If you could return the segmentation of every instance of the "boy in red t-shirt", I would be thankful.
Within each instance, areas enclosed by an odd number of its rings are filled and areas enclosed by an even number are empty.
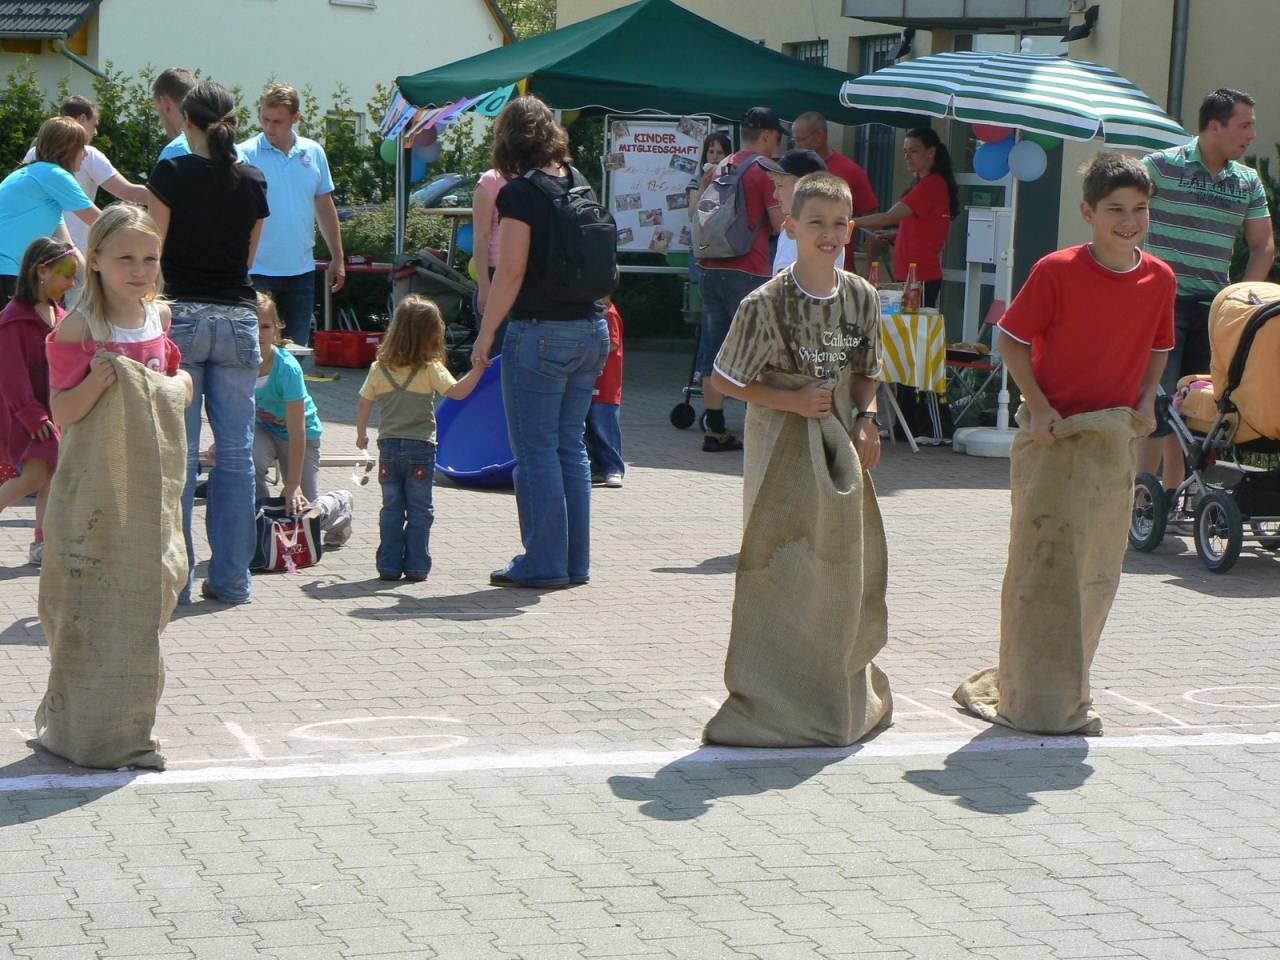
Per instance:
[[[1092,706],[1088,673],[1120,580],[1133,501],[1134,442],[1154,428],[1155,397],[1168,352],[1174,345],[1175,276],[1168,265],[1140,248],[1148,231],[1152,181],[1141,161],[1106,152],[1085,168],[1082,215],[1092,228],[1092,242],[1058,251],[1040,260],[999,323],[999,352],[1024,396],[1011,455],[1011,512],[1009,553],[1002,591],[999,665],[966,678],[954,695],[958,702],[983,719],[1035,733],[1101,733],[1101,721]]]
[[[1172,269],[1163,261],[1141,249],[1149,227],[1149,203],[1155,187],[1141,162],[1117,154],[1103,153],[1084,169],[1083,217],[1093,228],[1093,241],[1054,252],[1039,261],[999,323],[999,352],[1020,390],[1030,415],[1030,434],[1040,443],[1053,444],[1052,424],[1077,413],[1129,406],[1153,421],[1156,391],[1168,354],[1174,345],[1173,310],[1176,282]]]
[[[613,488],[622,488],[626,467],[621,453],[620,408],[622,396],[623,362],[623,335],[622,318],[611,297],[604,300],[608,305],[606,313],[610,342],[610,350],[604,368],[595,385],[586,423],[585,439],[593,484]]]

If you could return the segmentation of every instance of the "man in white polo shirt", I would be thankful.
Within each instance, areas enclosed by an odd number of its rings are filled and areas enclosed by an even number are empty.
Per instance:
[[[315,298],[314,238],[317,225],[329,249],[331,261],[327,279],[335,293],[345,282],[344,256],[337,212],[332,195],[334,187],[325,153],[317,142],[297,135],[293,130],[300,118],[300,100],[297,90],[288,84],[272,83],[264,91],[258,107],[262,133],[237,145],[243,160],[261,170],[267,182],[272,214],[265,220],[250,277],[255,288],[274,297],[287,337],[300,345],[309,345]]]

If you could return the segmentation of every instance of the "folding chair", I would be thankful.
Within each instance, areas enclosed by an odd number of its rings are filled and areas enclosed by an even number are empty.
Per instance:
[[[954,427],[960,427],[966,414],[976,412],[977,416],[981,415],[981,400],[992,383],[998,379],[1002,361],[994,350],[996,341],[995,328],[1006,309],[1005,301],[996,299],[992,302],[983,320],[984,327],[988,329],[992,353],[977,360],[969,353],[958,353],[948,349],[945,362],[947,371],[948,395]]]

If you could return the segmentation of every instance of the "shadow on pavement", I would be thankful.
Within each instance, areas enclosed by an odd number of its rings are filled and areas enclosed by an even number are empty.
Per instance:
[[[123,787],[142,771],[91,771],[54,756],[38,746],[35,741],[27,741],[34,751],[30,756],[0,767],[0,828],[47,819],[89,804]]]
[[[15,620],[12,624],[0,631],[0,646],[11,645],[47,646],[38,617],[27,617]]]
[[[847,758],[849,751],[835,751],[819,756],[799,756],[794,759],[729,762],[703,762],[695,758],[703,751],[725,752],[725,747],[703,747],[697,752],[667,765],[651,777],[618,775],[609,778],[608,783],[616,798],[640,803],[639,811],[646,816],[663,821],[688,821],[710,812],[715,801],[727,797],[752,796],[795,787],[819,774],[828,766]]]
[[[316,581],[303,585],[302,589],[310,598],[324,600],[346,600],[363,597],[395,597],[395,605],[351,609],[347,615],[357,619],[378,620],[435,619],[464,621],[480,621],[502,619],[519,616],[528,608],[538,604],[544,591],[503,588],[479,588],[473,592],[436,596],[417,596],[399,591],[421,586],[403,581],[392,582],[373,579],[361,581]]]
[[[942,769],[909,770],[904,775],[904,780],[930,793],[954,799],[958,805],[982,813],[1005,815],[1025,812],[1038,804],[1035,794],[1057,791],[1066,792],[1078,789],[1095,771],[1087,762],[1088,748],[1086,737],[1035,738],[997,727],[981,733],[963,747],[945,758]],[[1025,741],[1018,745],[996,746],[997,742],[1012,738]]]
[[[696,566],[676,567],[663,567],[653,568],[652,572],[668,574],[689,574],[714,575],[733,574],[736,570],[738,555],[737,553],[703,559]]]

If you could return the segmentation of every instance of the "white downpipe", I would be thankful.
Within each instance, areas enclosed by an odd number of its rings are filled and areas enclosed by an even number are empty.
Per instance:
[[[1004,301],[1006,311],[1012,303],[1016,244],[1016,234],[1018,203],[1020,188],[1017,178],[1011,176],[1012,183],[1011,188],[1009,244],[1000,254],[1006,265],[1004,289]],[[1007,365],[1001,356],[1001,385],[998,397],[997,420],[997,430],[1009,430],[1009,418],[1010,393],[1008,387]],[[998,333],[993,330],[993,337],[998,337]]]

